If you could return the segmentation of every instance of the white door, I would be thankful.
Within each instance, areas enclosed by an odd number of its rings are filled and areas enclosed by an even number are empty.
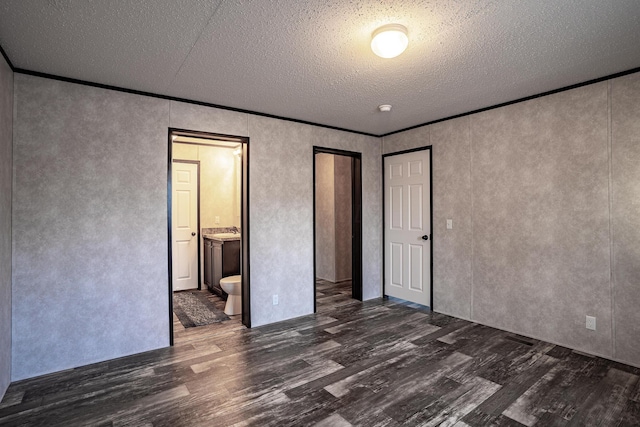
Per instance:
[[[385,294],[431,307],[431,235],[430,164],[430,150],[424,150],[384,157],[385,223],[384,227],[385,247],[384,251],[385,263]]]
[[[172,167],[172,250],[172,282],[174,290],[196,289],[198,285],[198,261],[197,257],[198,239],[198,165],[194,163],[173,162]]]

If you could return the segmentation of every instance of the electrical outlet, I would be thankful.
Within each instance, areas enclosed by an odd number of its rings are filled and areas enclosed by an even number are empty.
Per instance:
[[[596,317],[586,315],[586,328],[590,330],[596,330]]]
[[[219,216],[215,216],[215,224],[219,224],[220,222],[220,218]]]
[[[446,222],[446,228],[448,229],[452,229],[453,227],[452,223],[452,219],[447,219]]]
[[[278,305],[279,301],[278,299],[278,295],[276,294],[275,296],[274,294],[272,298],[273,302],[273,306]]]

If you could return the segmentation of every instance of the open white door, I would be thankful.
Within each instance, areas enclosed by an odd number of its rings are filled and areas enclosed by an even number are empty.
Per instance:
[[[431,307],[431,248],[430,149],[384,157],[384,184],[385,222],[384,227],[385,247],[384,251],[385,265],[385,295],[399,298]]]
[[[198,164],[194,163],[172,162],[172,169],[172,263],[172,282],[174,290],[197,289],[198,285],[198,201]]]

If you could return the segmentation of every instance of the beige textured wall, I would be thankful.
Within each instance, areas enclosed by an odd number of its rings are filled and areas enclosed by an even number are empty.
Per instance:
[[[335,217],[334,156],[326,153],[318,153],[316,156],[316,277],[322,279],[334,282],[336,281],[336,225]]]
[[[384,137],[383,151],[387,153],[431,145],[432,149],[433,236],[433,300],[434,310],[465,319],[471,319],[471,256],[472,252],[471,237],[471,180],[469,132],[469,116],[447,121]],[[453,219],[453,230],[446,230],[446,219]]]
[[[21,74],[15,74],[13,225],[12,381],[165,346],[169,344],[167,200],[167,139],[169,127],[250,137],[250,189],[251,303],[253,327],[313,313],[313,185],[312,166],[314,145],[360,152],[363,158],[363,292],[365,300],[381,295],[381,221],[380,139],[225,110],[107,90]],[[279,305],[272,306],[272,294],[279,294]]]
[[[11,227],[12,205],[12,173],[13,169],[12,152],[13,117],[13,72],[2,56],[0,59],[0,402],[11,381],[11,352],[12,330],[11,310],[12,298],[12,248]]]
[[[255,326],[313,312],[313,181],[313,146],[339,149],[362,153],[363,208],[363,299],[369,299],[381,296],[382,228],[381,175],[381,156],[380,139],[258,116],[249,116],[251,205],[251,258],[252,314],[258,322]],[[271,302],[273,294],[279,294],[280,304],[274,307]]]
[[[351,272],[352,249],[351,216],[351,157],[320,153],[316,155],[316,277],[333,282],[351,279]]]
[[[339,281],[351,279],[352,246],[352,226],[351,205],[352,201],[351,186],[351,157],[334,155],[334,188],[335,212],[335,280]]]
[[[174,159],[191,160],[200,160],[200,224],[201,228],[240,226],[240,219],[237,207],[239,196],[237,183],[239,163],[238,157],[233,155],[233,148],[213,147],[174,143],[172,153]],[[216,225],[215,216],[219,217],[220,222]]]
[[[195,161],[199,160],[198,153],[198,145],[177,143],[174,142],[172,145],[172,156],[173,160],[190,160]]]
[[[167,241],[167,144],[169,113],[168,101],[19,74],[15,74],[14,149],[14,178],[12,224],[13,252],[12,381],[169,345]]]
[[[236,184],[237,172],[239,165],[238,158],[233,155],[233,149],[216,147],[198,147],[200,161],[203,172],[201,179],[201,227],[206,228],[217,227],[240,226],[240,217],[235,206],[240,195],[236,193],[238,189]],[[215,216],[220,216],[220,223],[216,225]]]
[[[614,354],[615,358],[640,366],[640,138],[640,73],[627,76],[616,79],[611,82],[611,165],[611,189],[612,193],[611,216],[612,238],[613,280]]]
[[[434,265],[434,310],[640,366],[639,323],[640,286],[639,279],[640,211],[638,207],[640,188],[639,159],[640,73],[412,130],[383,138],[383,151],[387,153],[425,145],[433,145]],[[597,316],[597,331],[590,331],[585,328],[585,315]],[[454,229],[446,230],[446,218],[453,219]]]

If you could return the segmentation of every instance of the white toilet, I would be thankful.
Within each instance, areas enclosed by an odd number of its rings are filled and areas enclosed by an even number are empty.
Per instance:
[[[241,280],[241,275],[236,275],[223,278],[220,281],[221,288],[229,295],[225,306],[224,313],[228,315],[236,315],[242,313]]]

